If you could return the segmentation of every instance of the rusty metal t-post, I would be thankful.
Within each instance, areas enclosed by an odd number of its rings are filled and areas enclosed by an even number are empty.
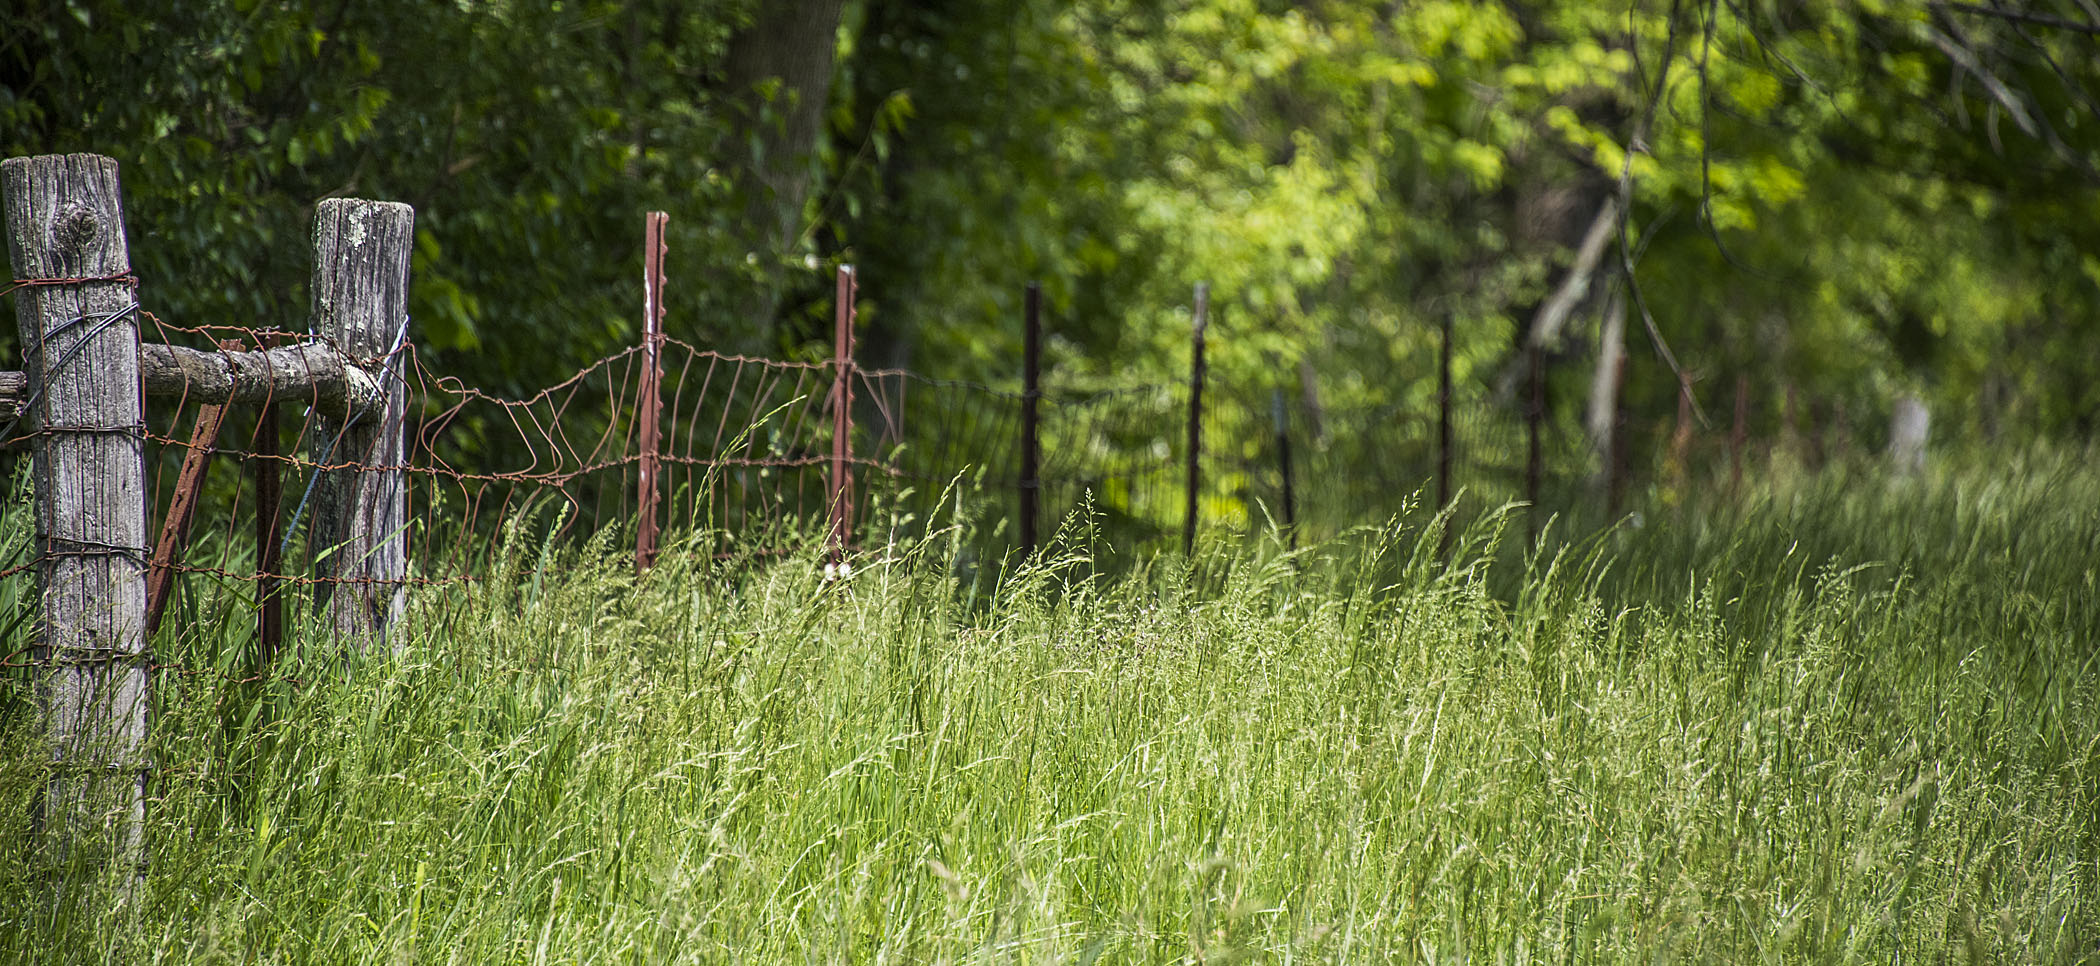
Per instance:
[[[666,212],[654,211],[645,215],[643,360],[638,417],[640,421],[640,446],[636,570],[647,570],[658,553],[660,482],[660,435],[663,328],[665,310],[663,302]]]
[[[831,564],[842,565],[852,526],[852,471],[851,420],[852,396],[851,375],[854,369],[854,325],[856,313],[857,275],[852,265],[843,265],[838,269],[835,308],[835,331],[834,384],[831,396],[833,421],[833,447],[829,488],[829,556]]]
[[[148,576],[145,632],[149,639],[157,632],[173,593],[175,576],[187,548],[188,536],[227,408],[225,404],[203,403],[198,406],[192,435],[153,555]],[[233,340],[221,340],[221,351],[238,351],[241,344]]]
[[[283,635],[282,593],[280,589],[282,524],[281,519],[282,500],[279,420],[276,402],[266,402],[258,413],[253,468],[257,493],[257,514],[255,522],[258,567],[257,590],[258,664],[267,664],[279,650]]]
[[[1038,520],[1040,509],[1040,448],[1039,425],[1041,330],[1041,287],[1039,282],[1031,282],[1026,289],[1024,318],[1023,387],[1021,415],[1020,465],[1018,479],[1018,537],[1021,554],[1024,559],[1032,555],[1038,544]]]
[[[1193,555],[1199,513],[1202,401],[1206,373],[1205,350],[1209,294],[1208,282],[1199,282],[1195,284],[1192,332],[1192,358],[1186,463],[1186,506],[1184,532],[1184,555]]]

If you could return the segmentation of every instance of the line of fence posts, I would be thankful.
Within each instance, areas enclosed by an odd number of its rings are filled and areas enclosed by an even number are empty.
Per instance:
[[[1190,387],[1187,434],[1186,475],[1186,505],[1184,527],[1184,554],[1193,556],[1199,515],[1200,467],[1202,443],[1203,394],[1206,372],[1205,347],[1209,305],[1209,286],[1207,282],[1197,282],[1194,291]]]
[[[1041,322],[1041,284],[1032,281],[1027,287],[1024,302],[1023,365],[1023,391],[1021,401],[1021,433],[1017,481],[1018,511],[1017,535],[1021,556],[1025,559],[1033,555],[1037,547],[1041,492],[1039,418],[1042,327]]]
[[[393,358],[405,342],[413,212],[407,205],[351,199],[323,200],[314,212],[311,342],[268,350],[205,352],[139,341],[138,280],[131,275],[116,161],[95,154],[14,157],[0,163],[0,190],[24,361],[20,418],[28,421],[34,494],[35,662],[39,665],[38,706],[53,768],[36,808],[37,824],[62,855],[106,828],[110,857],[143,871],[151,626],[172,589],[219,425],[231,405],[259,405],[257,458],[260,651],[267,658],[279,645],[279,465],[275,397],[311,399],[314,517],[309,542],[318,600],[341,644],[355,650],[385,639],[402,614],[406,556],[406,491],[402,472],[405,381],[392,373]],[[151,394],[196,402],[201,409],[158,546],[147,544],[145,398]],[[155,603],[149,607],[149,571],[157,574]]]

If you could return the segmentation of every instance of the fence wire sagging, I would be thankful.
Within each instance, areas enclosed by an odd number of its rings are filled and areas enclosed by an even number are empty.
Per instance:
[[[1039,294],[1028,297],[1028,349],[1020,386],[997,386],[859,366],[853,356],[853,276],[840,271],[838,346],[828,360],[784,361],[724,353],[661,334],[661,262],[648,275],[652,316],[638,341],[533,394],[507,399],[468,384],[419,351],[405,312],[371,310],[359,329],[316,316],[317,331],[170,324],[132,303],[119,320],[138,325],[147,511],[148,629],[170,612],[191,626],[255,625],[261,652],[274,650],[290,622],[334,623],[339,633],[391,623],[414,587],[463,587],[490,576],[508,541],[544,546],[596,537],[630,542],[646,567],[661,537],[716,560],[784,555],[823,541],[833,562],[854,548],[883,552],[934,533],[967,534],[978,560],[1042,547],[1074,513],[1084,513],[1096,552],[1151,549],[1204,528],[1242,531],[1272,522],[1312,539],[1456,498],[1462,513],[1519,501],[1565,507],[1595,496],[1600,460],[1571,409],[1553,409],[1536,358],[1529,391],[1493,401],[1483,386],[1468,386],[1462,406],[1448,381],[1432,408],[1418,398],[1365,407],[1322,407],[1308,375],[1289,388],[1245,372],[1214,377],[1203,405],[1201,361],[1188,379],[1147,385],[1043,386]],[[33,633],[32,572],[55,554],[16,533],[0,544],[0,623],[10,650]],[[1740,477],[1745,435],[1739,415],[1724,457],[1681,414],[1659,480],[1725,459]],[[26,410],[23,373],[0,373],[0,403]],[[42,427],[25,411],[23,428],[4,443],[37,443],[69,428]],[[105,326],[86,315],[51,331],[98,340]],[[341,200],[372,218],[408,218],[405,207]],[[316,229],[316,285],[337,266]],[[68,371],[62,358],[45,378],[108,379],[108,374]],[[405,304],[408,258],[400,255],[395,283]],[[91,279],[26,279],[37,286],[109,282]],[[650,240],[660,248],[662,215],[654,215]]]

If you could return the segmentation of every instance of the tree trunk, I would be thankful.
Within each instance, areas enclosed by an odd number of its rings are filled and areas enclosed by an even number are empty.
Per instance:
[[[812,183],[816,149],[824,132],[842,5],[841,0],[768,0],[760,5],[752,23],[730,39],[722,87],[734,106],[734,128],[726,159],[744,210],[740,224],[747,251],[755,257],[756,277],[741,280],[733,303],[737,322],[751,332],[772,332],[784,285],[783,263],[798,240],[804,208]]]

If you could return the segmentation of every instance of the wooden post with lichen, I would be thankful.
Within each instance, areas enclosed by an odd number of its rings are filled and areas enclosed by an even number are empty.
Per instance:
[[[35,653],[41,670],[37,694],[54,774],[38,807],[40,822],[69,857],[107,850],[121,862],[142,862],[149,670],[145,634],[147,543],[137,316],[121,207],[117,162],[104,156],[76,154],[11,158],[0,164],[0,191],[14,276],[23,286],[14,294],[31,404],[24,417],[32,444],[39,610]]]
[[[317,205],[313,232],[312,331],[358,368],[378,379],[381,404],[368,410],[345,413],[317,405],[309,452],[322,469],[314,494],[315,511],[309,545],[320,586],[318,603],[337,639],[356,650],[385,639],[404,611],[408,536],[403,434],[406,396],[401,353],[407,337],[407,305],[414,211],[406,204],[332,198]]]

